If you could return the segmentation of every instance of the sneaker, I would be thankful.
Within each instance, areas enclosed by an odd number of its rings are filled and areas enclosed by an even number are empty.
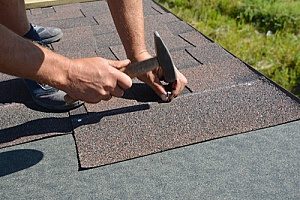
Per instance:
[[[64,98],[66,94],[65,92],[52,87],[47,85],[37,83],[37,82],[27,79],[23,79],[31,95],[33,100],[36,104],[45,108],[52,111],[68,111],[72,109],[76,108],[82,105],[84,103],[80,101],[76,101],[71,103],[66,103],[64,99]]]
[[[76,101],[71,103],[67,103],[64,98],[66,93],[62,91],[47,85],[41,84],[37,82],[28,79],[24,79],[25,84],[29,91],[33,100],[36,104],[45,108],[49,110],[56,111],[67,111],[79,107],[84,103],[81,101]],[[62,31],[58,28],[46,28],[39,26],[30,24],[31,27],[29,32],[23,36],[26,38],[36,42],[46,47],[48,47],[47,43],[57,41],[62,37]]]
[[[62,38],[63,34],[62,30],[60,28],[52,27],[45,27],[37,25],[32,24],[32,26],[34,30],[38,35],[40,39],[39,43],[40,42],[47,45],[58,41]]]

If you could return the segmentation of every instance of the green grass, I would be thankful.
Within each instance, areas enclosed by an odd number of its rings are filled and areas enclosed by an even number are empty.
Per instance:
[[[300,0],[242,0],[232,1],[226,0],[158,0],[159,3],[212,39],[237,56],[260,71],[273,80],[298,96],[300,95],[300,4]]]

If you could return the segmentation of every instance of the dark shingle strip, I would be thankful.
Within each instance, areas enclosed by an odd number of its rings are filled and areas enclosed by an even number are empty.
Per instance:
[[[158,152],[223,136],[235,134],[292,121],[300,118],[300,105],[288,98],[272,85],[262,81],[251,85],[242,85],[199,94],[195,94],[181,97],[168,104],[150,104],[150,109],[140,110],[133,112],[123,112],[103,115],[99,114],[90,115],[89,119],[83,119],[82,124],[75,131],[75,135],[81,167],[86,168],[104,165]],[[89,124],[87,127],[83,124]]]

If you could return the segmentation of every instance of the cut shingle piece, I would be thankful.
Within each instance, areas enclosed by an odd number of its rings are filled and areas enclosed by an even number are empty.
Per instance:
[[[185,75],[188,80],[188,87],[194,92],[201,92],[210,90],[214,90],[225,87],[230,87],[235,86],[241,84],[251,84],[261,78],[261,76],[255,73],[244,64],[240,60],[234,59],[229,61],[216,64],[212,64],[200,65],[197,67],[182,69],[181,72]]]
[[[195,48],[191,48],[187,49],[187,52],[197,60],[201,63],[204,64],[214,63],[218,63],[230,60],[236,58],[230,54],[217,44],[213,43],[210,44],[204,44]]]
[[[1,114],[0,113],[1,119],[6,119],[0,121],[0,148],[15,145],[48,137],[58,135],[68,134],[72,132],[71,124],[67,113],[52,113],[40,112],[32,110],[21,104],[16,104],[12,104],[0,106]]]
[[[111,114],[107,113],[104,115],[99,114],[90,115],[89,118],[83,119],[83,123],[75,129],[75,136],[80,162],[82,168],[96,167],[142,156],[154,153],[219,137],[235,134],[279,124],[298,119],[300,118],[300,107],[298,103],[287,97],[279,90],[266,82],[261,81],[249,86],[242,85],[232,88],[225,88],[215,91],[198,94],[189,95],[178,98],[168,104],[154,104],[148,109],[143,109],[132,112],[123,112]]]

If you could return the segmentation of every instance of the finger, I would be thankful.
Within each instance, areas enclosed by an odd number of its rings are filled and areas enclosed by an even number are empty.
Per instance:
[[[128,59],[127,59],[120,61],[112,60],[108,60],[109,65],[110,65],[115,68],[122,71],[126,69],[125,68],[132,62]]]
[[[118,86],[117,85],[111,93],[112,96],[118,97],[122,97],[124,94],[124,90],[123,90]]]
[[[132,79],[126,74],[120,71],[116,70],[115,72],[117,79],[117,85],[123,90],[129,89],[132,85]]]
[[[172,93],[170,97],[170,101],[171,100],[176,97],[181,93],[184,88],[184,86],[176,80],[172,85]]]
[[[161,83],[158,77],[155,77],[153,82],[149,82],[147,83],[160,98],[164,101],[168,101],[167,94],[166,90],[165,89]]]
[[[172,99],[178,96],[184,89],[187,83],[187,80],[183,74],[181,74],[178,70],[178,77],[179,77],[172,85],[172,90],[171,99]]]

